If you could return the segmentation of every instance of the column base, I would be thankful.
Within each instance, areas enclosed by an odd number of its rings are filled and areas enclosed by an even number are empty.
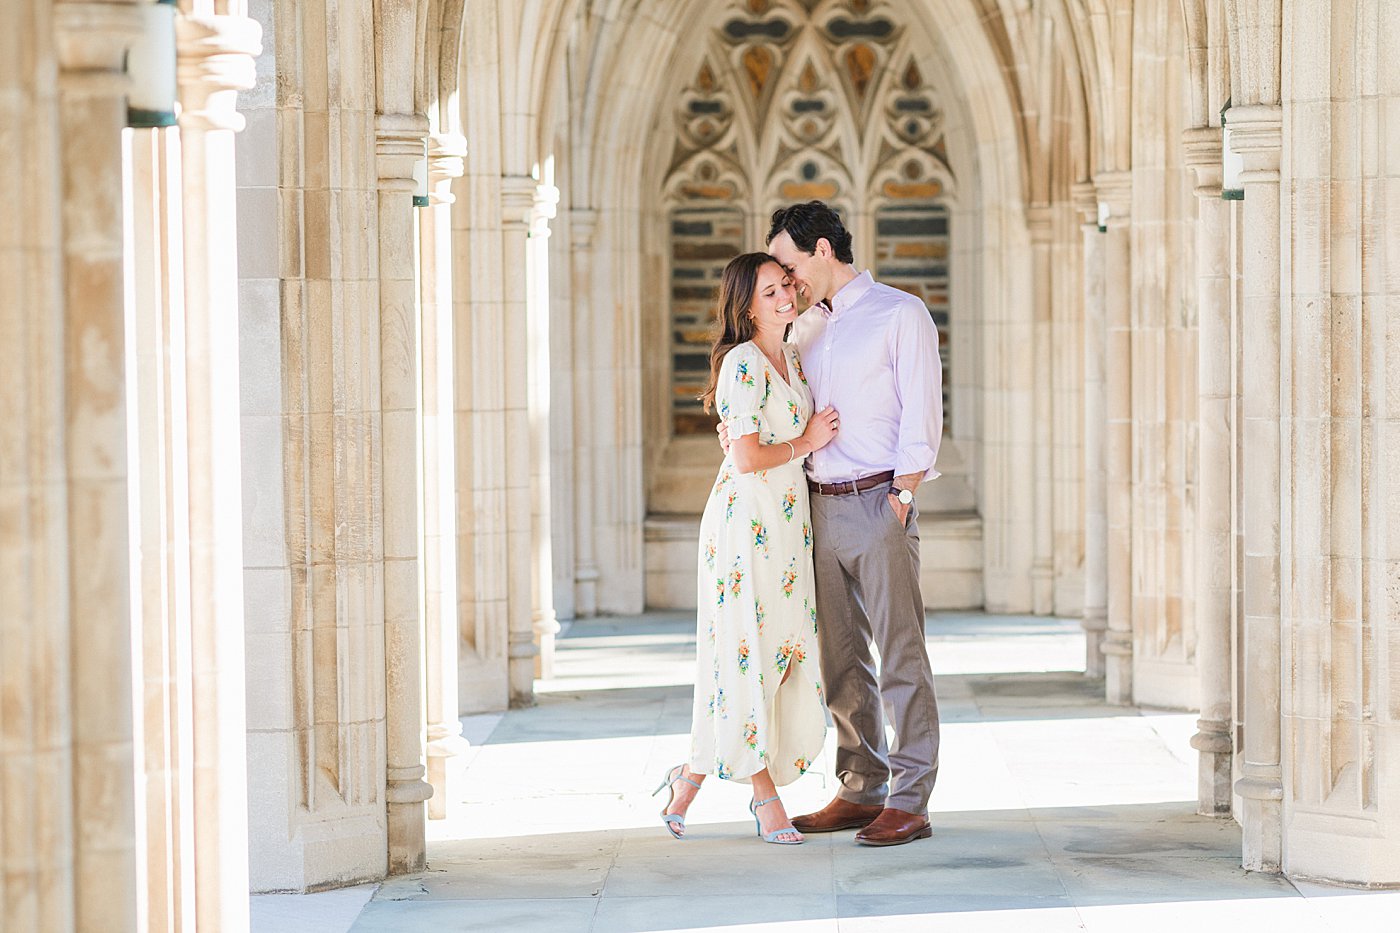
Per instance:
[[[1198,720],[1198,734],[1192,737],[1190,745],[1199,752],[1198,765],[1198,800],[1197,813],[1202,816],[1229,817],[1232,811],[1232,745],[1227,724],[1219,721]]]
[[[470,746],[466,739],[461,736],[459,723],[457,732],[445,733],[433,738],[433,730],[430,726],[427,750],[427,779],[432,789],[432,794],[427,803],[428,818],[434,820],[446,819],[448,810],[448,800],[451,783],[449,779],[449,760],[464,753]]]
[[[1242,865],[1246,870],[1276,873],[1281,871],[1282,799],[1282,784],[1276,779],[1244,778],[1236,783],[1235,790],[1241,795]]]
[[[597,615],[597,588],[601,575],[597,567],[590,565],[582,565],[575,572],[575,616],[579,618],[588,618]]]
[[[535,668],[535,659],[539,651],[533,641],[533,631],[527,633],[511,632],[507,664],[510,708],[528,708],[535,704],[534,688]]]
[[[1113,705],[1131,705],[1133,701],[1133,679],[1131,634],[1110,629],[1100,644],[1105,660],[1105,694],[1106,702]]]
[[[1106,611],[1100,608],[1087,610],[1080,623],[1085,633],[1085,676],[1091,678],[1101,678],[1105,676],[1105,658],[1102,648],[1102,640],[1107,627]]]
[[[390,875],[420,872],[426,868],[426,835],[425,802],[432,796],[433,788],[420,777],[408,780],[390,780],[387,787],[388,871]]]

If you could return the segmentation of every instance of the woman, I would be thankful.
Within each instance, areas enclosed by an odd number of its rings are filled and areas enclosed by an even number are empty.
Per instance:
[[[707,413],[713,404],[727,424],[731,446],[708,499],[701,525],[698,583],[697,670],[690,762],[673,767],[656,791],[671,787],[671,797],[661,819],[675,838],[684,837],[684,816],[705,775],[752,783],[756,831],[767,843],[796,844],[804,841],[784,810],[775,788],[799,778],[823,746],[825,733],[811,556],[812,541],[803,458],[830,442],[837,430],[838,416],[831,408],[812,416],[812,400],[796,352],[784,339],[796,315],[794,288],[781,266],[765,252],[737,256],[724,270],[720,287],[719,334],[711,349],[711,381],[702,398]]]

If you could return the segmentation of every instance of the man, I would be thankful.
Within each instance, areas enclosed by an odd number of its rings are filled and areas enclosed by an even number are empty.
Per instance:
[[[941,373],[937,331],[923,302],[854,269],[850,234],[834,209],[814,200],[776,211],[768,235],[769,250],[813,305],[796,320],[792,333],[817,411],[832,405],[841,417],[841,429],[834,441],[808,458],[819,632],[827,699],[837,730],[836,772],[841,788],[825,808],[792,821],[803,834],[858,828],[856,842],[872,846],[900,845],[932,835],[926,809],[938,769],[939,721],[932,675],[924,640],[924,611],[919,584],[919,543],[914,493],[921,482],[939,475],[934,468],[942,432]],[[878,682],[871,651],[872,641],[881,659]],[[884,718],[893,727],[894,743],[887,748]]]

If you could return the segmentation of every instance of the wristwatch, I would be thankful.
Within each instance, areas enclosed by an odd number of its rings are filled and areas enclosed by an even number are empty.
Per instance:
[[[911,505],[914,499],[914,495],[912,491],[907,489],[899,489],[892,487],[890,494],[894,496],[901,504],[906,506]]]

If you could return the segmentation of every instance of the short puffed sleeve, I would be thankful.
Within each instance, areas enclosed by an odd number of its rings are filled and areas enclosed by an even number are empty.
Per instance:
[[[716,399],[719,416],[727,424],[730,439],[758,432],[765,385],[764,366],[760,351],[751,343],[744,343],[730,350],[722,362],[716,389]]]

